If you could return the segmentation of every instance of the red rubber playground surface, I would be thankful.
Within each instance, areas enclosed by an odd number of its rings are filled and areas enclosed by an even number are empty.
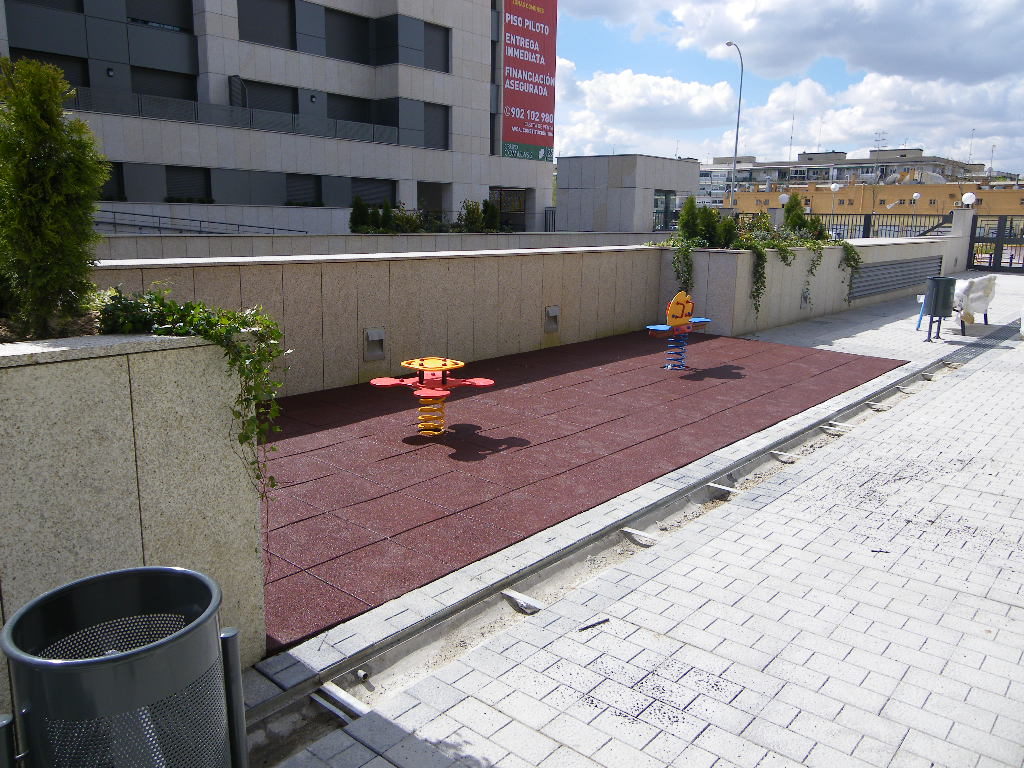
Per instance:
[[[435,439],[416,435],[416,400],[406,388],[378,389],[367,384],[281,399],[283,414],[269,470],[280,482],[262,512],[269,650],[300,641],[902,365],[899,361],[731,338],[691,334],[686,371],[664,370],[665,342],[635,333],[468,364],[459,374],[495,379],[494,387],[455,389],[447,404],[448,433]]]

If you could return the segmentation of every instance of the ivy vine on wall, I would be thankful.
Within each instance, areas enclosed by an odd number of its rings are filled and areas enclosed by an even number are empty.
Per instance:
[[[275,395],[283,384],[276,377],[275,362],[288,351],[281,346],[282,333],[277,323],[256,308],[237,311],[209,307],[200,302],[177,303],[167,297],[167,291],[153,291],[128,296],[118,288],[112,290],[100,311],[101,333],[149,333],[168,336],[198,336],[222,348],[229,368],[239,378],[239,390],[232,408],[241,454],[255,486],[262,497],[277,484],[274,477],[267,474],[265,445],[272,433],[280,430],[273,423],[281,411]]]

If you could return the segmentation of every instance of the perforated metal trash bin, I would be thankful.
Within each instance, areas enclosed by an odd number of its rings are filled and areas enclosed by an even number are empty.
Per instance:
[[[241,689],[237,676],[229,673],[226,687],[222,647],[231,633],[222,638],[217,618],[222,595],[219,586],[206,575],[183,569],[150,567],[111,572],[77,581],[36,598],[13,616],[0,635],[0,646],[10,662],[22,764],[26,768],[230,768],[244,749],[244,712],[238,712]],[[239,714],[242,720],[242,751],[235,745]]]

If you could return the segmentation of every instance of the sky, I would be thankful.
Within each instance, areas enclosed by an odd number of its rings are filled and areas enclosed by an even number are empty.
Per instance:
[[[744,70],[738,153],[767,161],[795,159],[798,152],[837,149],[862,158],[874,147],[925,149],[925,154],[994,165],[997,170],[1024,173],[1024,53],[1018,43],[1024,35],[1023,0],[986,0],[980,3],[942,0],[559,0],[555,138],[555,155],[631,153],[698,158],[702,162],[733,154],[740,71],[739,54],[724,42],[734,40],[743,54]]]

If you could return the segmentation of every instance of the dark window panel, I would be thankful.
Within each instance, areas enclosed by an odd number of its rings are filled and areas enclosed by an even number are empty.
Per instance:
[[[111,163],[110,176],[107,182],[102,187],[100,198],[103,201],[121,201],[125,200],[123,169],[123,164],[118,162]]]
[[[382,205],[387,202],[394,206],[396,198],[396,182],[392,180],[369,178],[352,178],[352,198],[359,197],[368,205]]]
[[[86,87],[90,86],[87,60],[81,58],[15,48],[11,47],[10,52],[10,58],[15,61],[25,58],[32,58],[56,66],[64,72],[64,76],[70,85]]]
[[[442,105],[427,103],[424,106],[424,147],[440,149],[449,149],[449,137],[450,107]]]
[[[427,23],[424,26],[424,68],[442,72],[450,72],[450,30],[440,26]]]
[[[381,99],[373,102],[373,124],[384,126],[398,127],[399,123],[399,100],[395,98],[390,99]]]
[[[83,0],[23,0],[34,5],[39,5],[55,9],[79,13],[83,13]]]
[[[371,39],[372,35],[371,22],[368,18],[327,8],[325,15],[326,56],[368,65],[373,63]]]
[[[292,0],[238,0],[238,15],[239,35],[241,40],[295,50],[296,46],[294,5]]]
[[[126,14],[129,20],[175,30],[190,32],[193,28],[193,15],[192,0],[126,0]]]
[[[196,101],[197,97],[196,77],[192,75],[140,67],[131,67],[132,90],[134,93]]]
[[[321,187],[321,180],[319,176],[307,174],[286,174],[286,202],[292,204],[312,204],[317,205],[322,202]]]
[[[206,201],[210,199],[210,173],[208,168],[177,166],[166,166],[167,197],[169,202],[200,201]]]
[[[282,112],[293,114],[298,113],[297,89],[290,87],[250,81],[245,81],[245,86],[248,108]]]
[[[327,114],[329,118],[337,120],[344,120],[352,122],[373,123],[373,101],[369,99],[335,94],[327,94]]]

